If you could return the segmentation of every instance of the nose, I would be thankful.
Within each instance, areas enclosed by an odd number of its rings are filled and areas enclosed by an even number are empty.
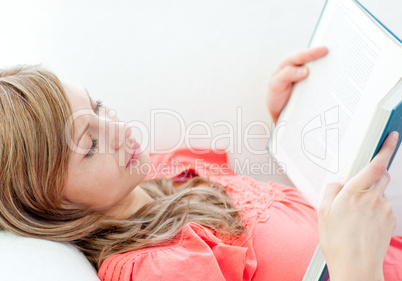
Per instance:
[[[110,146],[112,150],[117,150],[121,148],[124,144],[127,139],[131,136],[132,132],[130,127],[125,125],[124,122],[118,122],[110,121],[109,128],[109,130]]]

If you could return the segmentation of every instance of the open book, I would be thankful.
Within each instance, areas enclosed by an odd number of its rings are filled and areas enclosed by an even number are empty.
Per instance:
[[[295,85],[292,95],[280,116],[268,147],[269,151],[284,167],[288,176],[314,207],[318,207],[327,184],[343,177],[348,180],[368,164],[380,147],[388,133],[395,130],[402,134],[402,42],[386,28],[355,0],[327,0],[309,46],[327,46],[329,50],[328,55],[307,65],[310,71],[307,79]],[[319,280],[324,276],[325,260],[318,246],[304,280]]]

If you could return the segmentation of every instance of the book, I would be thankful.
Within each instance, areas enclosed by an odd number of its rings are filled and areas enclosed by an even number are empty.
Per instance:
[[[395,130],[402,134],[402,42],[356,0],[327,0],[308,46],[327,46],[330,52],[324,57],[307,64],[309,71],[308,78],[296,84],[289,100],[280,115],[269,142],[268,150],[284,168],[289,178],[316,209],[321,201],[326,185],[337,180],[341,177],[347,181],[368,164],[377,152],[388,133]],[[327,280],[328,276],[324,257],[318,245],[303,280]],[[402,136],[397,144],[397,151],[401,142]]]

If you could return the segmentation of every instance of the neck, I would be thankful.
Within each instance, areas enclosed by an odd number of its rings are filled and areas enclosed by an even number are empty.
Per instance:
[[[135,187],[125,198],[121,203],[111,210],[108,214],[114,218],[121,219],[125,219],[127,218],[136,212],[141,208],[148,203],[153,201],[154,199],[151,198],[146,191],[139,186]]]

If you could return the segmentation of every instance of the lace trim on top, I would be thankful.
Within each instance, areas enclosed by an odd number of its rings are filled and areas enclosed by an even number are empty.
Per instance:
[[[210,178],[223,186],[224,186],[230,195],[236,207],[242,209],[241,214],[243,220],[243,224],[248,230],[248,231],[239,236],[227,235],[222,236],[217,233],[214,234],[226,244],[238,246],[243,246],[248,241],[252,234],[255,223],[267,221],[270,217],[269,208],[273,202],[283,200],[287,195],[279,189],[275,188],[276,184],[271,182],[260,182],[246,176],[238,175],[233,176],[215,176]]]

